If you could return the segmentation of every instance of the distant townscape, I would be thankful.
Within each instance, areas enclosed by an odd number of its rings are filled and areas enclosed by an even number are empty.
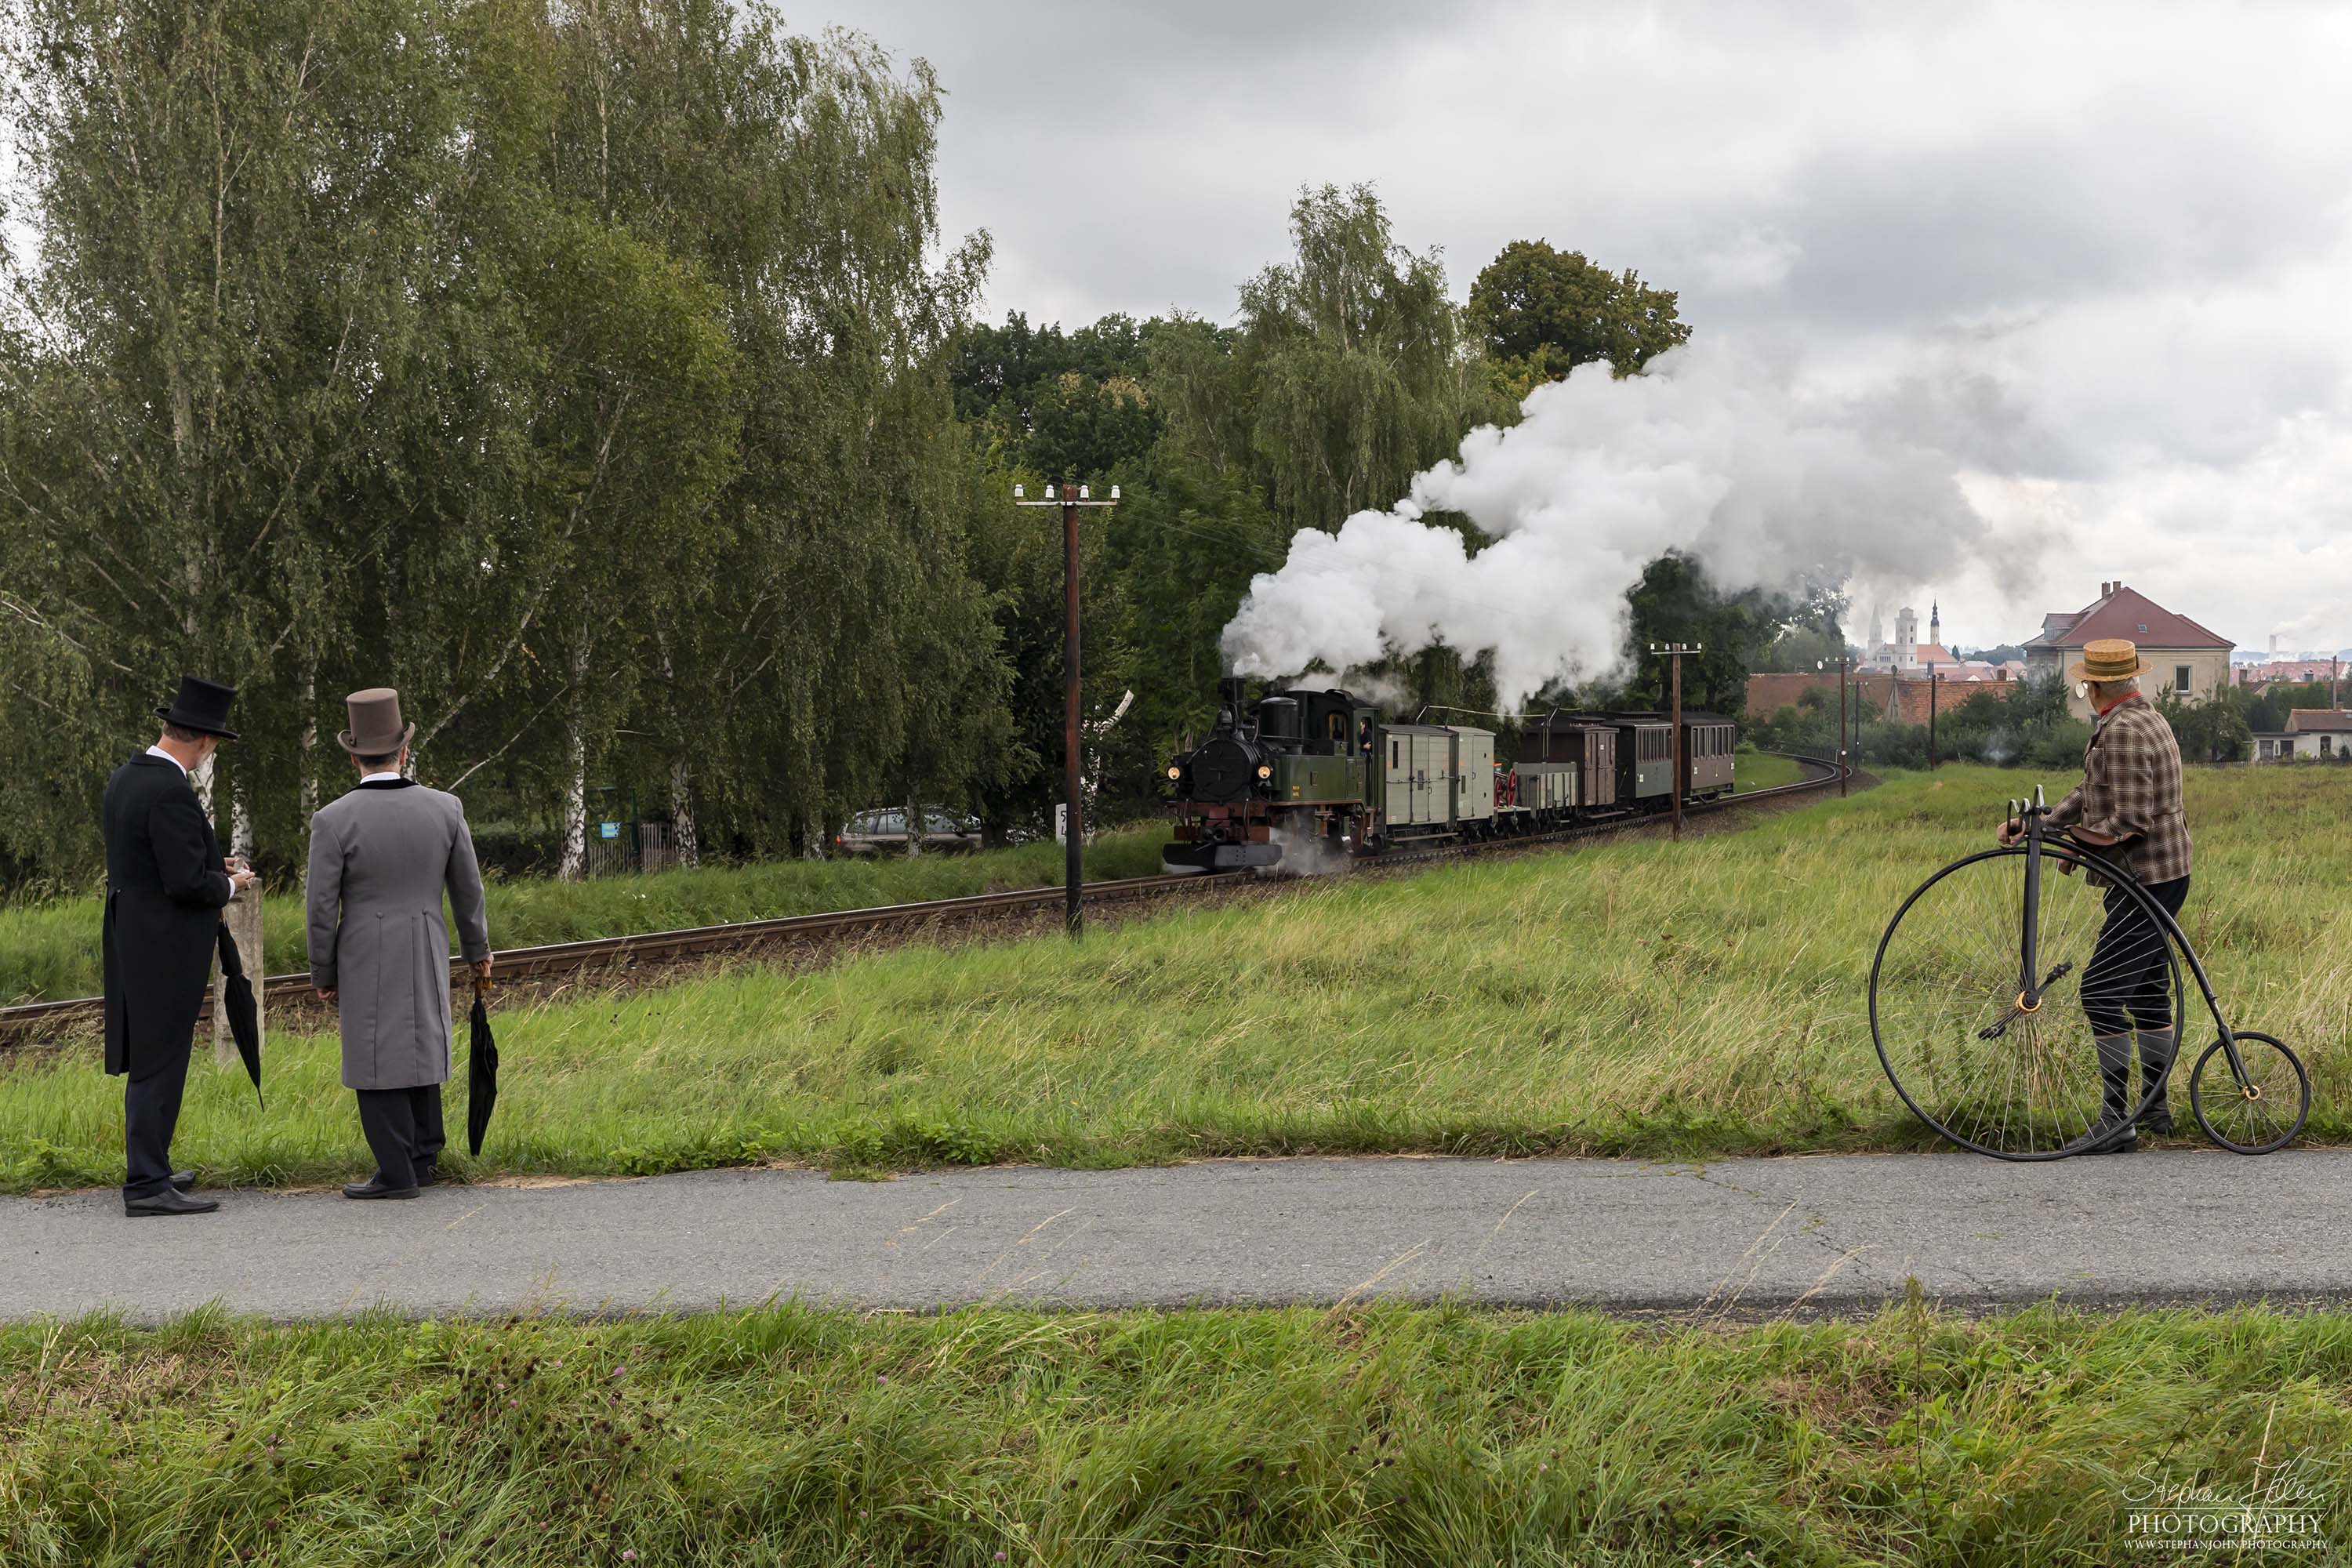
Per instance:
[[[2352,717],[2341,705],[2342,657],[2305,652],[2281,658],[2275,636],[2267,653],[2240,653],[2229,638],[2117,579],[2098,582],[2096,596],[2077,609],[2045,612],[2035,633],[2022,642],[1974,648],[1947,645],[1938,604],[1932,599],[1924,639],[1914,606],[1897,608],[1888,638],[1882,611],[1872,609],[1866,642],[1847,648],[1843,672],[1833,652],[1813,669],[1759,670],[1747,681],[1747,713],[1759,745],[1833,745],[1840,684],[1858,714],[1864,760],[1900,765],[1956,759],[2058,765],[2078,759],[2094,712],[2063,674],[2095,639],[2132,640],[2153,668],[2142,684],[2172,722],[2187,759],[2205,763],[2269,763],[2300,759],[2336,761],[2351,757]]]

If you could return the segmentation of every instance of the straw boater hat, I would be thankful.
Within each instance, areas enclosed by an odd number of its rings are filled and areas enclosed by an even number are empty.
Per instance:
[[[2094,639],[2084,646],[2084,658],[2069,667],[2068,679],[2098,682],[2116,682],[2146,673],[2149,668],[2139,658],[2135,644],[2127,639]]]
[[[350,728],[338,734],[339,744],[350,754],[371,757],[391,755],[408,743],[414,732],[415,724],[403,724],[397,691],[392,689],[368,689],[352,693],[345,699]]]

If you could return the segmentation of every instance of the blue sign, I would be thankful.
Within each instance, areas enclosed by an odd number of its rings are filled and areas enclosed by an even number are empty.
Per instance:
[[[620,825],[616,822],[607,821],[600,824],[600,837],[604,839],[614,839],[618,837]]]

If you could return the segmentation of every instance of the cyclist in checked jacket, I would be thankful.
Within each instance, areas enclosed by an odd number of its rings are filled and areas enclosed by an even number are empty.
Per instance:
[[[2155,902],[2177,918],[2189,892],[2192,847],[2182,806],[2180,755],[2170,725],[2137,690],[2137,679],[2147,668],[2129,639],[2098,639],[2085,645],[2084,659],[2069,668],[2069,679],[2082,682],[2098,714],[2084,755],[2084,781],[2049,811],[2046,826],[2068,829],[2074,841],[2100,851],[2114,875],[2090,874],[2092,885],[2107,887],[2105,922],[2080,985],[2081,999],[2095,1037],[2103,1079],[2103,1114],[2090,1135],[2093,1152],[2125,1152],[2136,1148],[2138,1125],[2160,1134],[2173,1130],[2165,1088],[2179,1042],[2172,1016],[2167,939],[2114,876],[2134,878]],[[2132,1094],[2131,1069],[2135,1026],[2142,1076],[2141,1093]],[[2021,826],[2011,821],[1998,835],[2004,845],[2018,837]],[[2132,1108],[2152,1093],[2147,1110],[2134,1123]]]

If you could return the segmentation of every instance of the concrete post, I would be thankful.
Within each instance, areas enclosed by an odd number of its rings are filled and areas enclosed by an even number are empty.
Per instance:
[[[267,1025],[262,1014],[264,965],[263,957],[262,889],[257,880],[233,898],[221,912],[239,952],[243,968],[254,989],[257,1018]],[[239,1058],[222,999],[222,975],[215,948],[212,976],[215,1002],[212,1016],[215,1061],[224,1067],[239,1066]]]

